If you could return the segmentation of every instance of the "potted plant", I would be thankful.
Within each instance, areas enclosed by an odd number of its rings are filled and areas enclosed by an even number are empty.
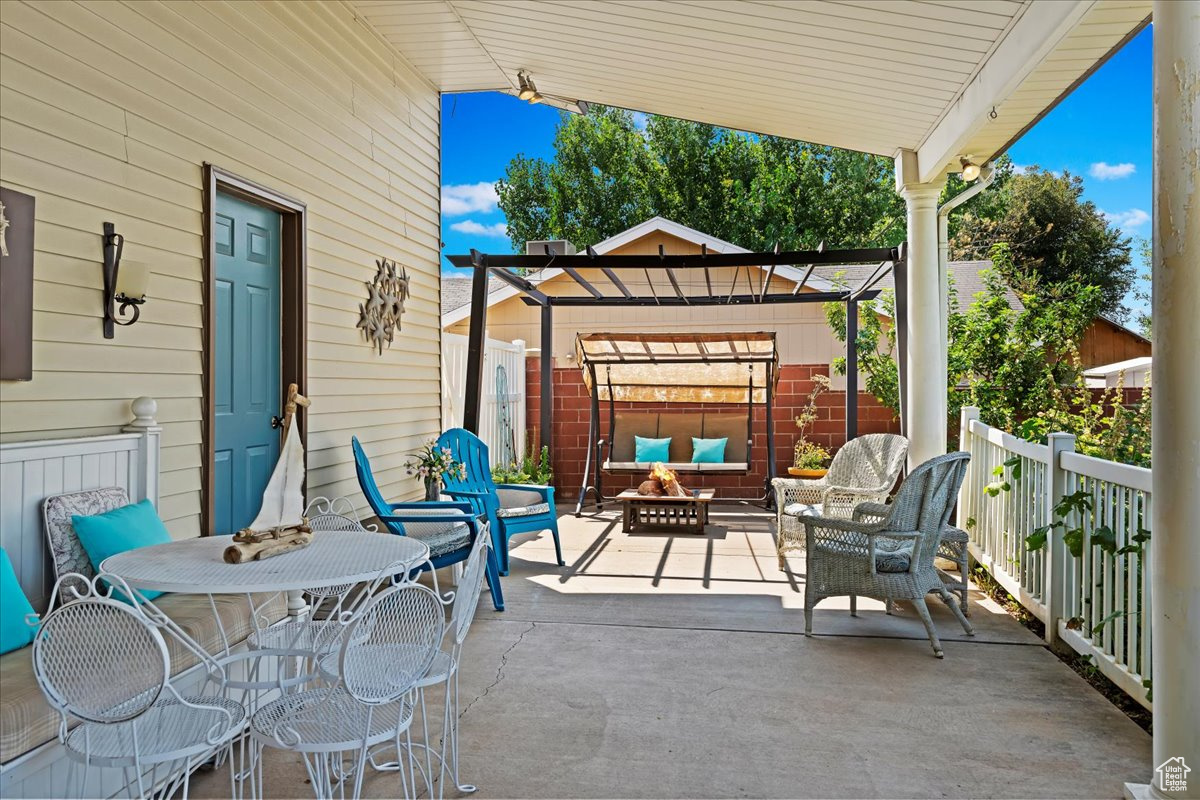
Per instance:
[[[449,448],[438,448],[435,440],[429,440],[406,461],[405,467],[408,474],[416,477],[423,482],[426,501],[438,501],[441,492],[443,477],[449,477],[461,479],[465,478],[465,466],[454,459]]]
[[[825,476],[830,458],[829,452],[822,446],[807,439],[808,432],[818,417],[817,404],[818,397],[830,388],[830,380],[828,376],[818,374],[813,376],[814,385],[808,396],[806,403],[794,420],[800,432],[794,451],[793,465],[788,471],[790,475],[803,478],[820,478]]]

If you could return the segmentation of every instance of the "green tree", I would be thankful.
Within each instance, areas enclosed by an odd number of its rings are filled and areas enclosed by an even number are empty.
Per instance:
[[[1082,199],[1083,179],[1065,172],[1060,175],[1035,167],[1028,167],[1023,174],[1010,174],[986,193],[991,195],[986,205],[965,211],[957,222],[950,242],[952,258],[968,260],[985,259],[995,244],[1006,243],[1012,256],[1000,274],[1011,283],[1027,275],[1036,275],[1039,287],[1048,291],[1055,286],[1072,282],[1099,287],[1101,295],[1100,311],[1115,319],[1124,319],[1128,313],[1121,303],[1136,278],[1130,255],[1131,241],[1106,219],[1093,203]]]
[[[768,136],[756,136],[667,117],[650,116],[643,131],[637,128],[633,114],[625,110],[594,106],[588,116],[563,115],[556,133],[553,161],[517,156],[496,186],[514,248],[531,239],[563,238],[581,244],[597,242],[657,214],[751,249],[769,249],[778,243],[786,249],[814,247],[822,241],[832,248],[900,243],[904,237],[904,205],[895,191],[891,159]]]

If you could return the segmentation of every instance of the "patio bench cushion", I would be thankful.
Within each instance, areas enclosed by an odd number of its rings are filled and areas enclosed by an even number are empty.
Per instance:
[[[37,684],[32,665],[32,645],[0,656],[0,763],[5,763],[57,737],[60,716],[47,703]],[[155,605],[174,620],[184,631],[209,652],[221,649],[220,631],[207,595],[164,594],[154,601]],[[231,645],[244,640],[253,628],[246,597],[242,595],[217,595],[212,598]],[[287,616],[286,599],[281,593],[273,596],[255,594],[255,602],[260,610],[260,624],[269,625]],[[171,636],[165,636],[174,675],[197,664],[198,658]]]

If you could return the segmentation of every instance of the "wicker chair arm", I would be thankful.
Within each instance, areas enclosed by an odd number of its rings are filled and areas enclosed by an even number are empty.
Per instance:
[[[862,502],[855,507],[853,513],[853,519],[857,521],[862,521],[862,517],[873,517],[879,520],[885,519],[889,513],[890,508],[886,503],[866,502]]]
[[[883,529],[882,522],[867,523],[842,517],[816,516],[804,516],[799,519],[805,526],[817,539],[827,539],[836,540],[845,537],[839,537],[838,533],[856,534],[864,536],[880,533]],[[819,530],[831,531],[833,535],[820,535]]]

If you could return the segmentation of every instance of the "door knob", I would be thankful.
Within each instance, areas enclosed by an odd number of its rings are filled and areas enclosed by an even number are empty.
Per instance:
[[[272,429],[277,429],[283,426],[283,418],[277,415],[273,415],[270,421],[270,425]]]

